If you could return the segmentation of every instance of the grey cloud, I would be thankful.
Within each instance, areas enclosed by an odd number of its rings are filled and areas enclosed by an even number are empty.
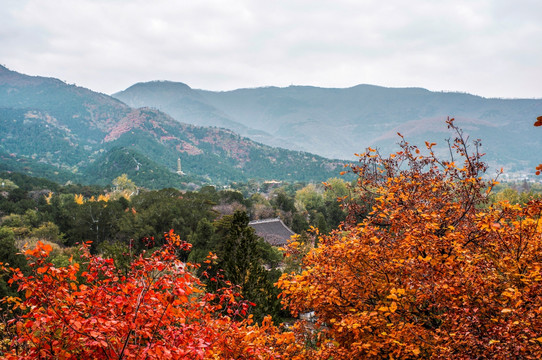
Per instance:
[[[302,84],[342,87],[365,83],[388,86],[420,86],[435,90],[465,91],[486,96],[517,97],[542,97],[537,80],[542,74],[540,65],[542,28],[537,17],[542,11],[542,2],[527,0],[471,0],[353,1],[292,0],[288,1],[210,0],[186,1],[162,0],[59,0],[54,2],[37,0],[9,1],[0,18],[0,62],[18,71],[56,77],[107,93],[120,90],[136,82],[157,79],[183,81],[194,87],[220,90],[252,86]]]

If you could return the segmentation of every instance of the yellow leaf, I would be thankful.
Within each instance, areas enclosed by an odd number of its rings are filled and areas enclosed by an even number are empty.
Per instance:
[[[392,302],[392,303],[389,308],[390,312],[394,313],[397,309],[398,308],[396,302]]]
[[[425,257],[425,258],[420,255],[419,254],[418,259],[425,262],[429,262],[432,258],[432,257],[428,255],[428,256]]]
[[[395,294],[391,294],[386,297],[389,299],[398,300],[398,298]]]
[[[412,350],[413,354],[417,356],[417,354],[418,356],[421,352],[419,348],[416,348]]]
[[[503,309],[502,308],[501,313],[507,313],[512,312],[512,310],[507,308]]]

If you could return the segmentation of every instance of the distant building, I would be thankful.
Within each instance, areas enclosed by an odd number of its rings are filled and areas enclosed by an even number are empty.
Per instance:
[[[267,180],[269,181],[264,181],[264,184],[278,185],[282,184],[282,181],[272,180]]]
[[[284,224],[281,219],[277,218],[258,220],[249,222],[249,226],[255,229],[255,233],[269,243],[270,245],[279,247],[287,244],[291,236],[296,234]]]
[[[176,173],[181,176],[186,174],[182,171],[181,166],[181,161],[180,156],[177,160],[177,169]]]

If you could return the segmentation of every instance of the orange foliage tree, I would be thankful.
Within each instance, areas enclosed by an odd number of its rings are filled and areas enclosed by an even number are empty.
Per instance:
[[[535,127],[539,127],[542,126],[542,116],[538,116],[536,122],[534,124]],[[542,164],[538,164],[536,168],[536,175],[540,175],[542,172]]]
[[[56,267],[48,261],[50,246],[39,243],[35,249],[26,252],[32,271],[31,276],[25,276],[17,269],[10,269],[14,276],[9,282],[18,284],[20,292],[25,294],[25,301],[13,297],[4,299],[20,315],[11,320],[7,328],[12,334],[11,348],[1,356],[8,359],[268,359],[293,358],[300,350],[291,332],[283,332],[274,326],[270,318],[266,318],[261,325],[254,325],[250,318],[244,317],[248,305],[242,300],[234,287],[223,289],[216,294],[205,293],[203,285],[191,273],[191,266],[178,260],[177,253],[190,247],[171,231],[166,237],[166,246],[147,257],[141,256],[133,261],[130,272],[125,275],[115,267],[113,261],[89,254],[88,245],[82,246],[82,264],[72,261],[68,267]]]
[[[327,236],[320,236],[319,246],[310,251],[304,260],[302,272],[283,275],[277,284],[282,290],[283,300],[295,314],[314,311],[316,323],[306,334],[315,346],[307,351],[307,358],[323,359],[390,358],[518,358],[542,358],[542,246],[540,217],[542,204],[534,200],[523,207],[503,202],[488,207],[485,203],[494,181],[483,181],[481,176],[486,169],[476,143],[471,151],[461,131],[456,128],[452,118],[447,124],[459,135],[450,145],[452,157],[449,161],[440,161],[433,151],[434,143],[426,143],[425,156],[419,148],[402,141],[400,151],[385,158],[372,149],[360,156],[360,164],[352,168],[359,177],[355,191],[359,197],[372,206],[369,214],[359,221],[357,205],[350,207],[350,221]]]

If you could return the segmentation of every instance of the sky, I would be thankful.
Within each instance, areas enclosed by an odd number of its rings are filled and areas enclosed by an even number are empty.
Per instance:
[[[542,98],[542,1],[536,0],[277,0],[1,0],[0,23],[0,64],[21,73],[58,78],[66,82],[108,94],[120,91],[138,82],[164,80],[184,82],[193,88],[217,91],[268,86],[306,85],[341,88],[364,84],[392,87],[421,87],[435,91],[459,91],[487,97],[516,98]]]

